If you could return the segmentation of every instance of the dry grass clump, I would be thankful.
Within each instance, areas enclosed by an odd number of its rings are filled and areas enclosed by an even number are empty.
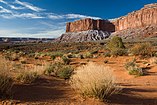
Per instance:
[[[32,68],[24,68],[24,70],[23,71],[19,71],[19,73],[16,78],[18,82],[28,84],[32,83],[39,78],[39,76],[43,74],[45,69],[46,69],[46,65],[44,66],[45,65],[41,66],[36,66]]]
[[[11,95],[11,90],[13,85],[13,81],[10,75],[9,74],[8,62],[3,58],[0,57],[0,97],[6,97]]]
[[[153,52],[152,46],[151,43],[137,43],[139,44],[135,44],[130,50],[130,52],[134,55],[148,56],[152,56]]]
[[[72,77],[70,81],[71,86],[82,95],[84,96],[93,97],[100,99],[105,99],[112,95],[113,94],[117,93],[119,90],[119,89],[116,85],[114,81],[114,77],[110,68],[95,64],[96,63],[89,63],[89,64],[82,66],[77,69],[75,73]]]
[[[33,82],[40,76],[36,73],[38,72],[24,72],[20,74],[17,76],[17,79],[19,82],[28,84]]]

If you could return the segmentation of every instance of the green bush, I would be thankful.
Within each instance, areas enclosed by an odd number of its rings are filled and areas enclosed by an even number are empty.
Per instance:
[[[107,44],[107,48],[113,50],[111,49],[118,48],[125,48],[124,43],[123,43],[121,38],[117,36],[114,36]]]
[[[126,71],[127,69],[130,75],[135,75],[140,76],[144,75],[144,73],[142,69],[143,68],[138,67],[138,65],[136,63],[136,59],[134,59],[130,62],[127,62],[125,65]]]
[[[63,79],[69,79],[72,74],[73,70],[74,69],[70,66],[68,66],[59,62],[52,64],[48,66],[48,67],[44,72],[44,74],[49,75],[55,76]]]
[[[129,70],[129,74],[132,75],[143,76],[144,74],[142,70],[142,68],[136,68],[138,67],[134,68],[131,70]]]
[[[50,55],[52,60],[53,60],[57,57],[62,57],[64,54],[60,52],[55,52]]]
[[[28,84],[34,82],[37,78],[38,80],[39,74],[38,76],[37,72],[22,72],[24,73],[20,73],[17,77],[17,79],[19,82]]]
[[[126,50],[124,50],[125,47],[123,43],[121,38],[117,36],[114,36],[107,44],[107,50],[108,48],[111,53],[111,55],[115,55],[115,56],[119,55],[120,56],[126,54]]]
[[[86,52],[84,55],[84,58],[92,58],[93,56],[90,52]]]
[[[7,75],[3,74],[0,74],[0,97],[3,98],[1,97],[6,97],[11,95],[11,90],[13,85],[13,81],[12,78]]]
[[[58,70],[57,76],[64,79],[69,79],[73,72],[73,68],[72,68],[68,66],[67,67],[63,67],[59,72]]]
[[[68,57],[64,56],[63,55],[62,59],[65,65],[66,64],[70,64],[71,61]]]
[[[57,75],[57,71],[58,71],[65,65],[61,64],[63,63],[57,62],[56,63],[48,65],[48,66],[44,72],[44,74],[49,75]]]

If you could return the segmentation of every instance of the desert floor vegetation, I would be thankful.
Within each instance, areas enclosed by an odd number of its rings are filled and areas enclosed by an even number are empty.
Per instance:
[[[38,104],[47,102],[56,104],[70,100],[72,102],[80,103],[85,101],[78,101],[81,100],[80,96],[83,96],[83,100],[93,99],[106,100],[103,104],[109,103],[116,104],[120,102],[120,105],[123,105],[127,103],[131,104],[148,103],[144,99],[140,99],[140,97],[135,97],[131,95],[134,94],[140,93],[142,97],[149,98],[154,98],[150,103],[153,105],[154,99],[157,99],[155,95],[152,94],[147,90],[153,91],[156,95],[156,88],[157,84],[155,80],[157,71],[156,66],[157,62],[156,53],[156,46],[155,42],[151,43],[147,42],[141,42],[131,43],[116,37],[113,41],[109,40],[101,42],[61,43],[48,43],[36,44],[14,45],[5,48],[0,52],[0,56],[1,72],[5,72],[5,77],[3,73],[0,73],[1,79],[5,85],[4,87],[1,87],[1,96],[6,97],[10,96],[8,94],[13,95],[12,100],[20,100],[20,103],[26,103],[31,104],[35,102]],[[131,99],[128,97],[133,97],[134,100],[130,101],[125,101],[120,99],[123,98]],[[118,88],[122,86],[122,90]],[[116,94],[120,92],[120,94]]]
[[[82,66],[77,69],[74,74],[71,78],[70,83],[73,88],[79,93],[83,96],[94,97],[102,100],[107,98],[113,94],[115,94],[119,92],[119,89],[117,85],[115,84],[114,79],[115,79],[112,73],[112,72],[111,68],[106,67],[90,62],[89,64]]]

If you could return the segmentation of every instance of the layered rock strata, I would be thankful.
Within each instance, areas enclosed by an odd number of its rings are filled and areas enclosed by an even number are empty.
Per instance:
[[[70,22],[66,24],[66,32],[78,32],[82,31],[95,30],[100,30],[104,31],[113,32],[115,31],[115,25],[109,21],[107,20],[96,20],[88,18],[80,20],[74,22]]]
[[[106,31],[92,30],[87,30],[89,31],[74,32],[68,32],[64,34],[63,34],[58,38],[55,40],[58,42],[80,42],[89,41],[93,41],[102,40],[109,37],[111,33]]]

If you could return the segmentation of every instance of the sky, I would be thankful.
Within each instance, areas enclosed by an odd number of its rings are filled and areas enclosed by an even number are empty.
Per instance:
[[[0,37],[23,37],[44,38],[56,38],[60,36],[61,34],[65,33],[66,23],[67,22],[69,22],[85,18],[102,19],[112,19],[117,18],[121,16],[127,15],[128,13],[141,8],[146,4],[153,3],[157,3],[157,0],[0,0]]]

